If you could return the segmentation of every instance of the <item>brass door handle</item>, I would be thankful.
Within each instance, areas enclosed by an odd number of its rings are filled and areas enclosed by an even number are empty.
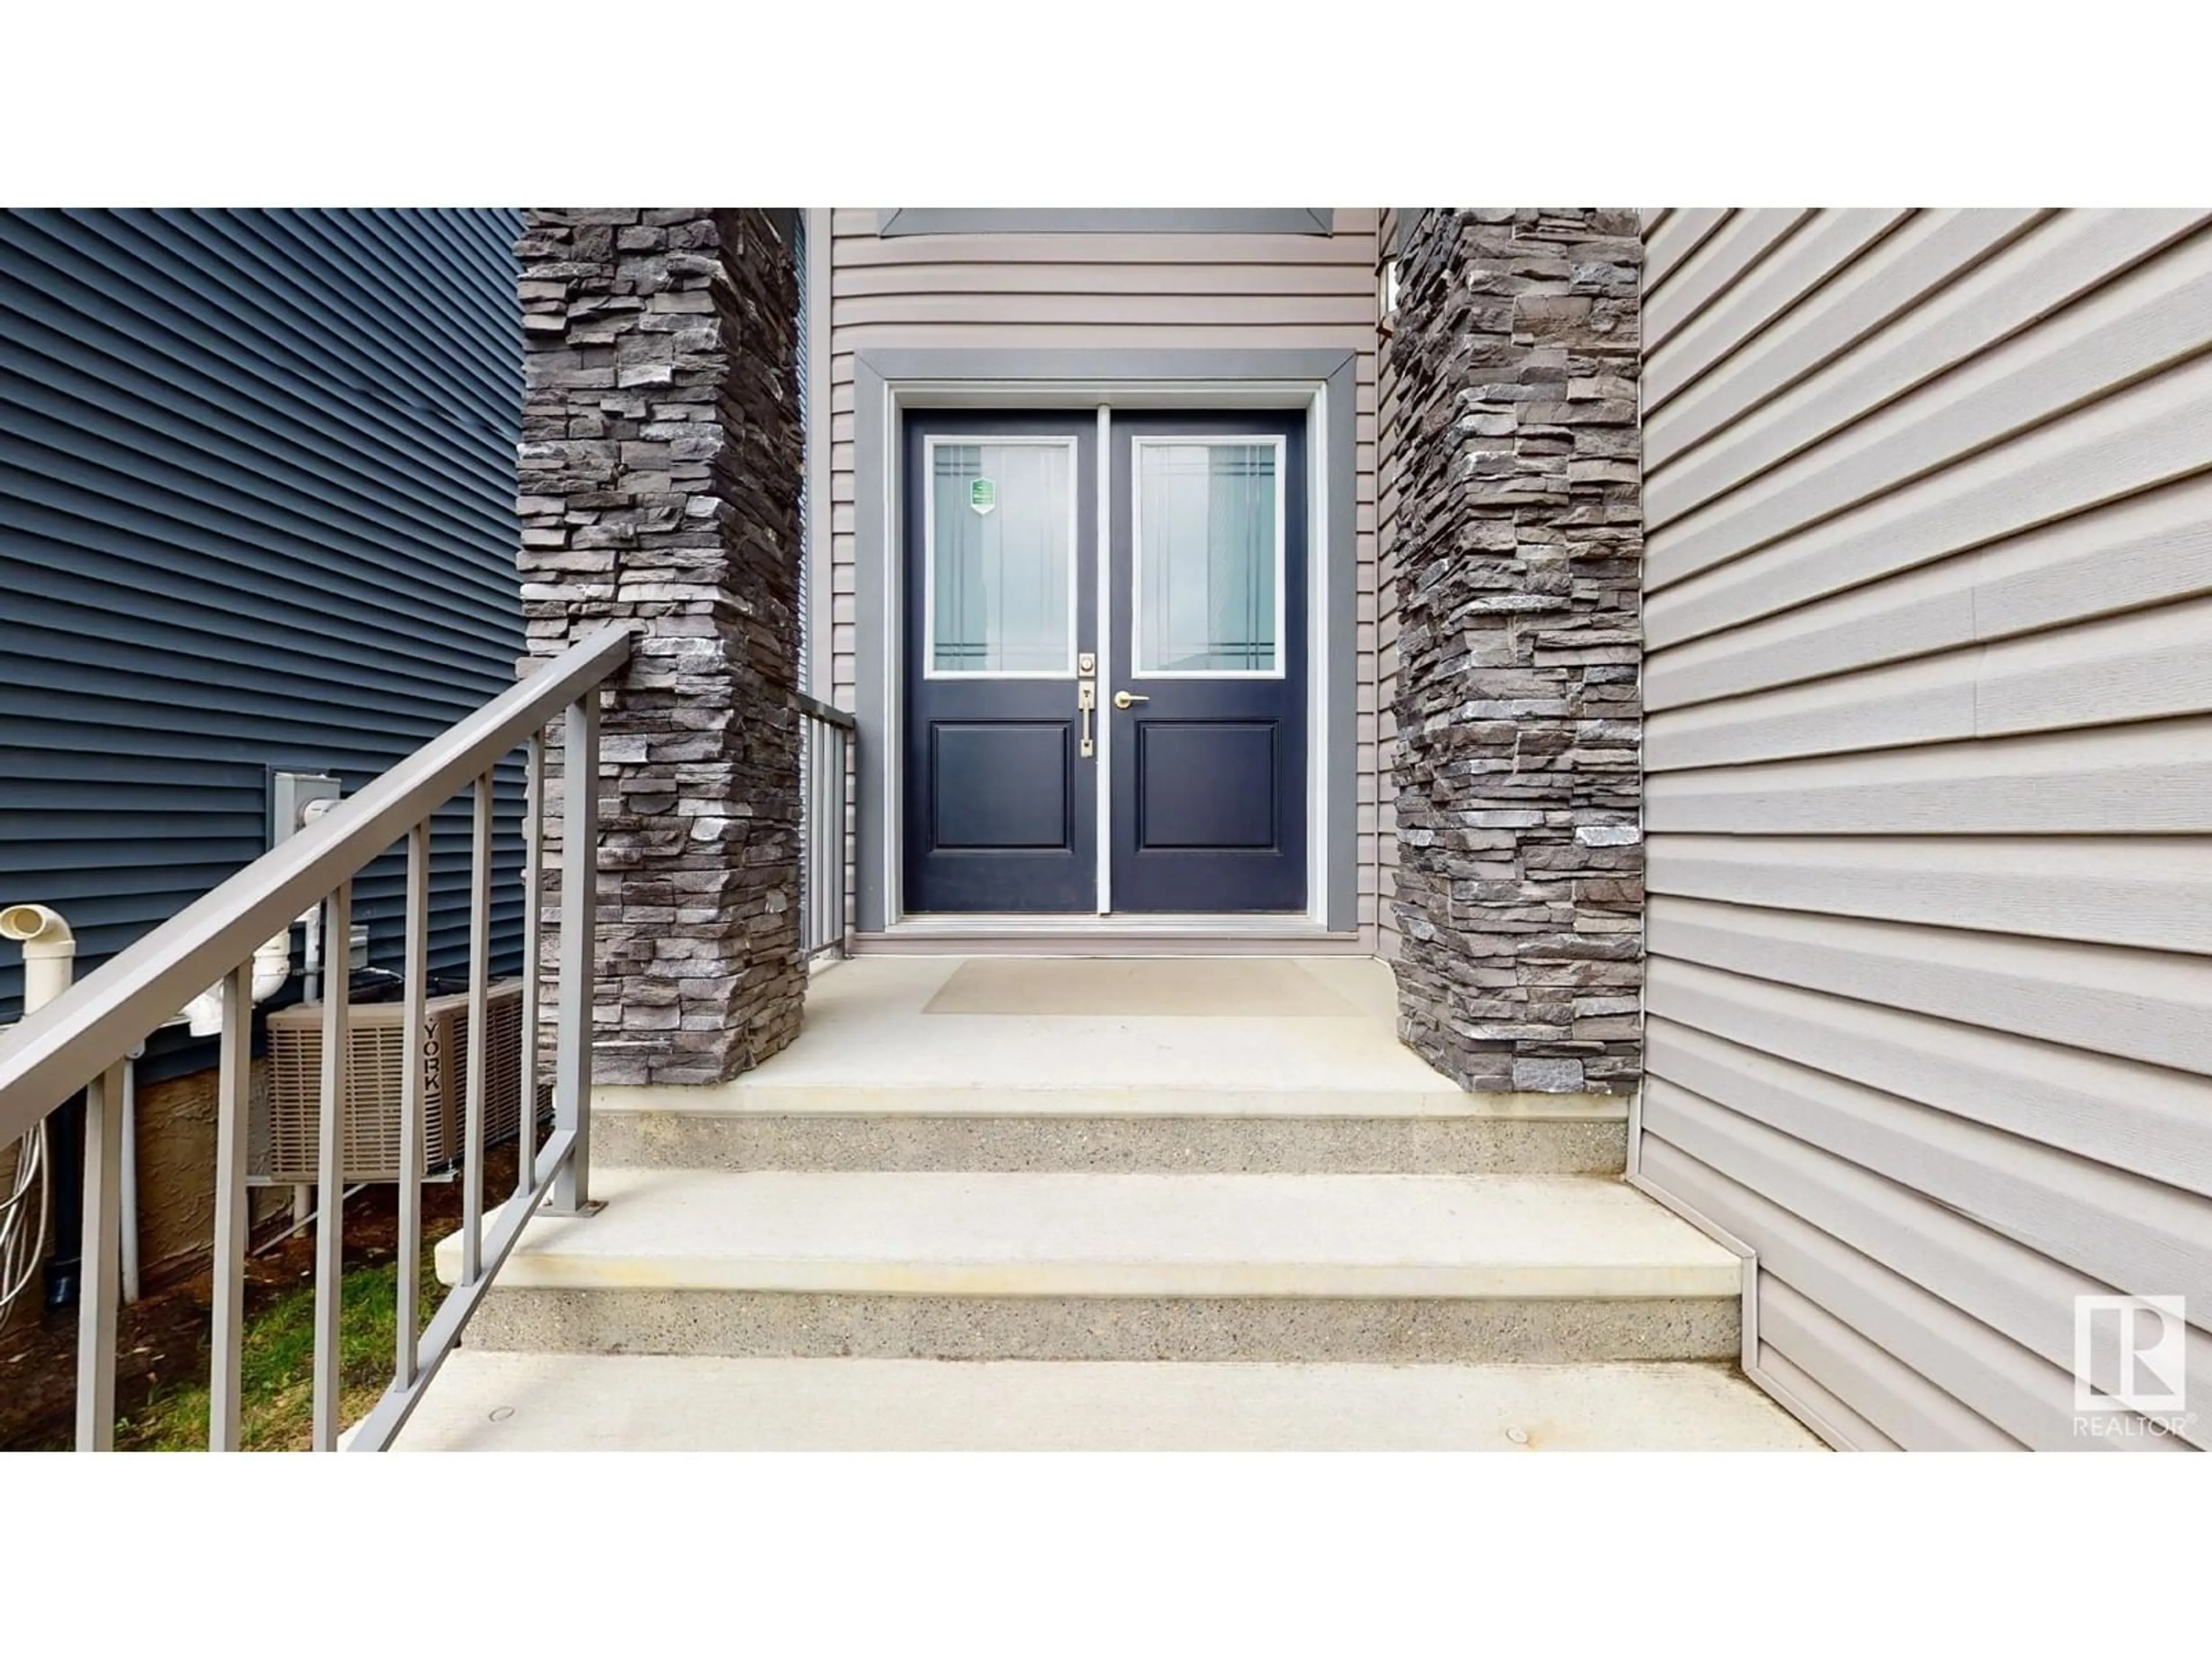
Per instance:
[[[1118,709],[1127,710],[1134,704],[1148,702],[1151,699],[1146,695],[1133,695],[1125,690],[1115,692],[1113,698],[1114,706]]]

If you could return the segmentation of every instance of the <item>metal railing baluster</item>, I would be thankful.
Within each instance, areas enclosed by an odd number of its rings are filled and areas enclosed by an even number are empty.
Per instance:
[[[589,1127],[595,957],[599,726],[599,694],[594,688],[570,704],[565,715],[558,1013],[555,1111],[556,1129],[573,1136],[568,1158],[550,1191],[554,1212],[577,1215],[589,1207]]]
[[[825,939],[842,949],[844,931],[845,889],[844,836],[847,758],[850,744],[849,735],[839,731],[832,738],[829,809],[825,813],[824,857],[829,873],[825,881],[826,895]]]
[[[831,729],[813,721],[811,734],[815,754],[815,795],[810,805],[809,854],[812,879],[809,947],[810,955],[829,943],[828,908],[830,894],[823,848],[830,794],[830,771],[834,743]]]
[[[244,1270],[250,1218],[247,1182],[251,1107],[252,963],[239,964],[223,981],[218,1062],[218,1105],[209,1429],[210,1451],[239,1450],[242,1431],[241,1364],[244,1323]]]
[[[805,932],[801,946],[810,958],[823,940],[822,872],[819,848],[822,813],[826,781],[823,762],[823,728],[818,721],[802,714],[805,739],[805,768],[803,781],[802,825],[805,837]]]
[[[336,1449],[339,1424],[341,1372],[340,1359],[344,1172],[343,1157],[349,1079],[349,998],[351,968],[350,879],[341,883],[325,899],[325,939],[326,970],[324,976],[316,1234],[312,1449],[326,1452]]]
[[[815,799],[816,768],[813,726],[802,709],[799,715],[800,757],[799,830],[801,842],[799,858],[801,945],[802,954],[810,956],[813,946],[813,910],[815,896],[815,874],[811,859],[812,818]]]
[[[807,811],[808,859],[810,878],[809,933],[806,944],[810,956],[827,942],[826,908],[828,896],[822,849],[829,792],[829,729],[817,720],[808,720],[811,779]]]
[[[489,1010],[489,994],[490,939],[489,901],[493,793],[492,774],[486,772],[475,785],[470,896],[470,961],[468,990],[468,1028],[462,1169],[464,1216],[461,1237],[461,1283],[472,1284],[481,1276],[483,1233],[483,1164],[485,1149]]]
[[[431,823],[427,817],[408,832],[403,974],[403,1028],[406,1035],[407,1060],[401,1075],[396,1310],[395,1382],[403,1388],[413,1382],[418,1369],[419,1287],[422,1240],[422,1183],[426,1155],[426,1044]]]
[[[115,1364],[120,1275],[120,1186],[123,1069],[120,1062],[108,1067],[88,1086],[86,1096],[80,1273],[76,1447],[81,1452],[113,1449]]]
[[[543,731],[533,732],[527,743],[524,818],[524,900],[522,981],[520,995],[520,1017],[519,1127],[516,1194],[531,1190],[536,1153],[543,910],[544,902],[544,832],[545,746]]]
[[[838,892],[834,929],[842,951],[845,949],[848,923],[848,822],[850,811],[848,769],[853,764],[856,744],[849,728],[841,745],[840,761],[836,776],[836,806],[835,854]]]

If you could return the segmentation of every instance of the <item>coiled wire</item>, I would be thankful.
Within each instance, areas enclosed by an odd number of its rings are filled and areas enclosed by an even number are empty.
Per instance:
[[[48,1198],[46,1126],[42,1122],[16,1143],[14,1174],[5,1194],[0,1196],[0,1328],[5,1327],[15,1303],[34,1278],[46,1226]]]

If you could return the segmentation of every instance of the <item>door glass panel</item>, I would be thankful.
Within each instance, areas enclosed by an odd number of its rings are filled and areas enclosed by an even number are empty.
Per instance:
[[[1135,446],[1139,509],[1136,529],[1136,642],[1138,674],[1275,673],[1280,547],[1277,519],[1277,448],[1272,444],[1140,443]]]
[[[932,447],[930,580],[932,674],[1066,675],[1073,672],[1074,575],[1072,446],[1062,444],[984,444],[938,443]]]

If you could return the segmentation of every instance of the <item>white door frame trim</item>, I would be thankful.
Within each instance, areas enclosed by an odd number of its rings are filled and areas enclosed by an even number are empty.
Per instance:
[[[1078,477],[1079,471],[1079,443],[1076,436],[963,434],[951,437],[928,436],[924,441],[925,477],[934,479],[934,457],[939,447],[1030,447],[1065,449],[1068,454],[1067,560],[1071,573],[1079,566],[1079,529]],[[922,663],[922,678],[951,682],[988,681],[1076,681],[1079,637],[1079,585],[1070,580],[1067,603],[1068,648],[1065,666],[1054,671],[939,669],[928,659]],[[937,591],[935,507],[926,489],[924,505],[924,581],[922,637],[935,649]]]
[[[1285,637],[1288,596],[1282,578],[1285,568],[1287,537],[1285,441],[1281,436],[1231,435],[1144,437],[1132,439],[1131,519],[1133,625],[1145,617],[1145,571],[1143,473],[1137,453],[1147,448],[1184,447],[1270,448],[1274,469],[1273,604],[1273,666],[1265,670],[1176,670],[1146,667],[1143,663],[1142,629],[1131,641],[1131,678],[1201,681],[1283,680],[1287,675]],[[1309,555],[1312,539],[1309,526]]]

